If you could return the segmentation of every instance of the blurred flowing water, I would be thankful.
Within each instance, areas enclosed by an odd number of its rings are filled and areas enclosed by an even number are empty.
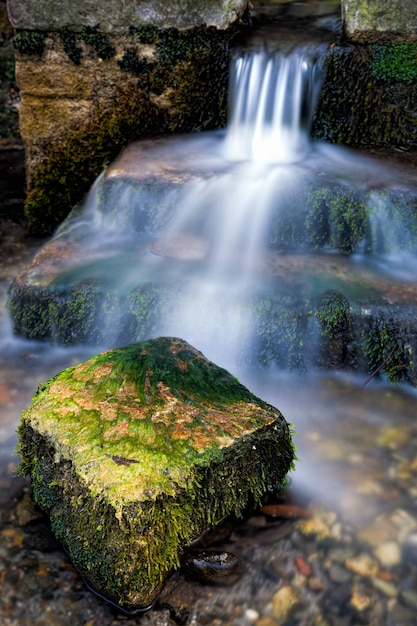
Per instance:
[[[252,337],[244,301],[261,283],[272,205],[276,208],[306,180],[331,180],[356,191],[372,192],[369,198],[376,208],[374,214],[375,231],[385,235],[373,255],[365,257],[359,248],[352,257],[352,264],[363,263],[400,284],[416,289],[416,243],[401,225],[395,230],[389,223],[391,213],[386,189],[406,189],[413,185],[413,177],[344,148],[310,142],[309,132],[321,76],[320,55],[300,50],[289,56],[260,52],[236,58],[233,70],[232,105],[228,130],[149,143],[147,161],[159,163],[175,178],[177,172],[189,172],[189,181],[163,196],[167,218],[159,230],[152,225],[139,228],[133,208],[146,201],[146,192],[135,179],[134,184],[116,183],[117,207],[106,199],[106,182],[118,177],[124,155],[96,183],[84,205],[59,228],[56,239],[78,239],[86,257],[75,266],[66,268],[60,280],[66,283],[97,275],[104,281],[114,281],[120,294],[139,282],[168,281],[184,290],[183,305],[163,318],[154,334],[181,336],[218,364],[230,368],[250,389],[279,408],[294,426],[299,462],[291,479],[290,494],[334,508],[348,526],[361,532],[379,516],[391,517],[400,511],[408,518],[408,532],[400,528],[393,540],[405,547],[408,537],[417,534],[417,397],[414,389],[387,384],[382,378],[364,386],[364,376],[332,372],[292,373],[279,370],[273,364],[259,371],[240,364],[234,352],[243,335],[249,346]],[[1,479],[6,487],[1,502],[6,509],[16,495],[10,475],[17,462],[12,455],[20,413],[28,404],[38,385],[67,366],[83,361],[89,355],[113,346],[111,332],[105,345],[68,347],[23,340],[12,335],[10,321],[3,309],[0,330],[0,445]],[[328,258],[337,257],[332,249],[322,251]],[[3,283],[2,298],[4,307],[6,279]]]

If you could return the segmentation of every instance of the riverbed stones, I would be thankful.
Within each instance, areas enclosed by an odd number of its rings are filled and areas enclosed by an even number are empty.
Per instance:
[[[53,531],[64,546],[89,587],[127,612],[141,611],[153,604],[169,574],[179,567],[181,557],[198,539],[227,516],[239,516],[256,503],[267,490],[280,488],[293,463],[294,453],[289,426],[279,411],[256,397],[225,370],[206,360],[202,354],[181,339],[163,337],[109,351],[93,357],[82,364],[62,371],[39,389],[29,409],[24,412],[19,429],[22,472],[31,475],[34,501],[49,514]]]

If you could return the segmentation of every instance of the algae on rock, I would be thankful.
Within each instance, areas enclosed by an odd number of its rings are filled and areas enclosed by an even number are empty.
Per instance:
[[[35,501],[49,514],[53,531],[68,551],[75,565],[91,588],[128,612],[146,609],[153,603],[170,573],[179,567],[181,556],[196,539],[226,516],[238,516],[261,499],[268,490],[281,488],[295,458],[289,426],[279,411],[256,397],[225,370],[206,360],[201,353],[182,340],[174,338],[159,338],[102,353],[77,366],[66,369],[39,389],[30,408],[24,412],[19,429],[22,473],[30,473]]]

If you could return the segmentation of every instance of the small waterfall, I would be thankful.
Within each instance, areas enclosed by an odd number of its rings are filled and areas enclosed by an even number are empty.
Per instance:
[[[296,50],[290,54],[278,53],[271,54],[264,51],[249,53],[235,59],[232,66],[230,94],[230,112],[225,145],[225,155],[232,160],[248,160],[259,163],[291,163],[301,160],[307,152],[310,144],[309,135],[313,116],[321,81],[320,64],[308,53]]]
[[[314,367],[317,363],[318,318],[313,311],[324,292],[335,289],[355,298],[382,286],[373,276],[379,270],[384,280],[394,272],[403,278],[404,260],[408,261],[407,279],[414,283],[414,266],[417,247],[415,233],[416,181],[401,180],[398,172],[343,147],[311,141],[310,130],[321,82],[321,60],[316,50],[296,49],[290,53],[258,51],[234,59],[231,72],[230,121],[226,130],[182,136],[156,138],[132,143],[96,182],[84,204],[70,216],[58,231],[51,249],[64,251],[63,258],[50,260],[50,267],[58,268],[51,287],[61,310],[77,291],[90,290],[84,301],[95,300],[88,315],[92,325],[74,333],[64,313],[45,323],[43,338],[65,343],[95,342],[104,348],[162,335],[176,335],[196,346],[210,359],[238,373],[241,364],[275,363],[284,368]],[[44,298],[44,283],[39,282],[39,299]],[[33,273],[26,283],[33,285],[37,278]],[[31,271],[42,272],[41,264]]]

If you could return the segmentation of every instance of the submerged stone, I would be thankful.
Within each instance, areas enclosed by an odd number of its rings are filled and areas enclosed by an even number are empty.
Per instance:
[[[280,488],[293,464],[294,453],[289,426],[279,411],[256,397],[225,370],[206,360],[203,355],[181,339],[159,338],[102,353],[75,367],[68,368],[46,383],[37,393],[30,408],[24,412],[19,430],[22,471],[31,475],[34,500],[49,514],[54,533],[64,546],[89,587],[127,612],[143,611],[154,602],[169,574],[179,567],[182,557],[195,541],[228,516],[238,516],[259,500],[267,490]]]
[[[186,556],[184,563],[185,572],[192,578],[204,584],[219,585],[232,585],[240,578],[243,572],[242,564],[239,558],[231,552],[225,551],[205,550],[200,552],[190,554]]]

